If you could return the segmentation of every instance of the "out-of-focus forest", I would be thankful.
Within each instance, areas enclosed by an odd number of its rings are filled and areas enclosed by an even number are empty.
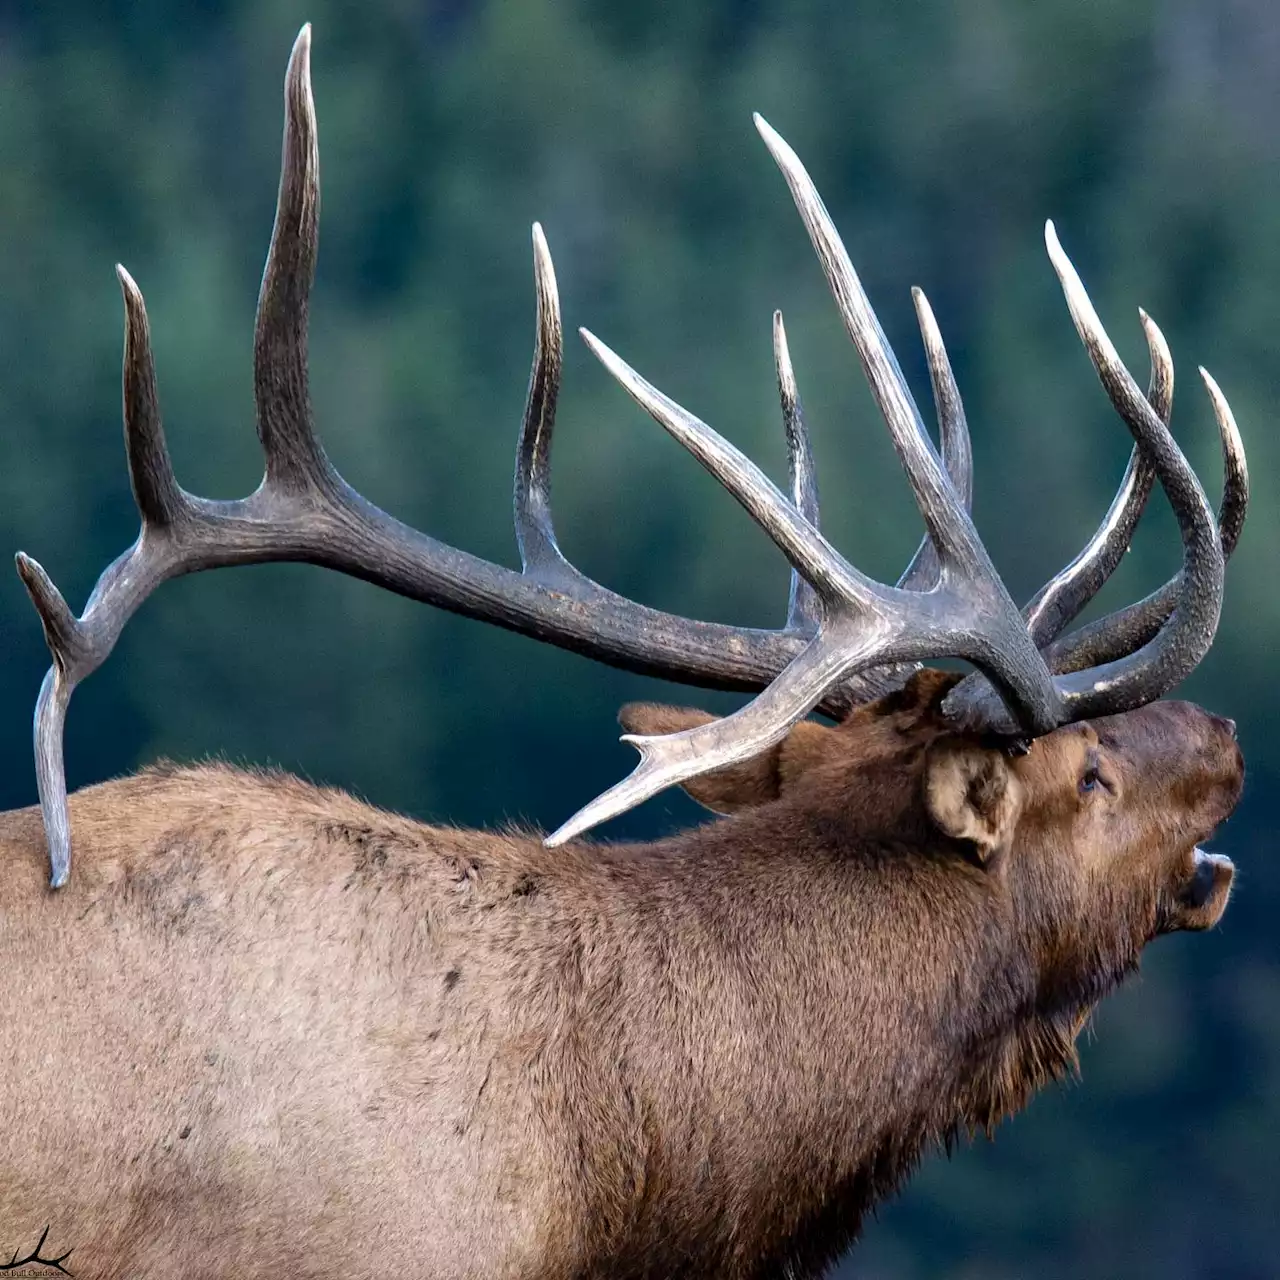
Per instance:
[[[1140,977],[1104,1006],[1084,1052],[1083,1082],[1047,1094],[989,1142],[931,1159],[844,1266],[860,1277],[1260,1279],[1280,1275],[1280,853],[1273,846],[1278,774],[1276,408],[1280,401],[1280,14],[1269,0],[966,0],[966,4],[635,0],[199,1],[2,0],[0,21],[0,541],[38,556],[78,609],[100,570],[137,532],[119,434],[120,301],[111,266],[123,261],[147,296],[171,449],[183,484],[210,497],[246,494],[261,474],[251,404],[251,323],[276,195],[284,63],[299,24],[312,20],[325,208],[312,325],[313,393],[322,440],[349,481],[398,517],[471,551],[513,564],[508,488],[532,345],[531,221],[542,220],[555,258],[568,329],[585,323],[656,383],[725,433],[781,480],[786,466],[770,349],[770,311],[782,307],[818,453],[826,529],[853,561],[882,579],[895,577],[919,537],[919,520],[785,187],[750,123],[757,109],[797,148],[820,187],[922,403],[930,401],[908,289],[926,288],[949,344],[975,439],[978,525],[1015,595],[1023,599],[1081,546],[1110,500],[1130,445],[1077,340],[1043,249],[1042,222],[1052,216],[1122,352],[1145,381],[1139,303],[1162,324],[1179,365],[1174,430],[1216,494],[1218,437],[1194,368],[1206,364],[1231,398],[1248,446],[1255,496],[1215,648],[1185,692],[1237,720],[1252,774],[1244,804],[1217,844],[1239,863],[1236,897],[1217,933],[1157,942]],[[227,570],[166,585],[71,708],[66,757],[73,787],[165,755],[275,762],[431,820],[556,824],[631,767],[613,718],[624,700],[661,697],[728,709],[735,699],[659,686],[304,566]],[[557,526],[566,553],[597,580],[654,606],[708,618],[776,625],[786,605],[786,564],[726,494],[624,396],[574,337],[569,345],[555,453]],[[17,575],[0,581],[0,801],[34,801],[28,720],[47,654]],[[1178,564],[1176,530],[1159,495],[1102,605],[1154,587]],[[609,834],[652,834],[698,818],[684,798],[665,794]]]

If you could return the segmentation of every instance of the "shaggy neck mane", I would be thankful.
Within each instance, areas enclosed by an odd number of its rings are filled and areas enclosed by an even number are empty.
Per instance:
[[[629,990],[630,1026],[609,1026],[608,1043],[617,1045],[618,1106],[634,1119],[635,1147],[604,1158],[629,1180],[636,1195],[587,1206],[601,1236],[641,1236],[647,1274],[677,1274],[691,1259],[664,1257],[663,1238],[705,1241],[704,1266],[736,1274],[772,1274],[792,1261],[814,1266],[836,1257],[856,1235],[866,1210],[900,1183],[930,1144],[950,1145],[961,1132],[988,1130],[1043,1084],[1075,1066],[1074,1041],[1085,1016],[1078,1007],[1039,1010],[1030,953],[1010,902],[993,887],[990,876],[943,838],[923,839],[916,806],[868,825],[866,811],[845,801],[816,806],[811,795],[793,804],[781,801],[650,846],[594,849],[599,873],[627,881],[626,908],[613,923],[621,981]],[[583,1125],[578,1133],[587,1151],[593,1138]]]

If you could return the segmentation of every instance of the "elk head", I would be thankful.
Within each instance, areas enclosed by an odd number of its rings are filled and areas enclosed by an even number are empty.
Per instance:
[[[829,831],[846,826],[857,835],[843,844],[853,858],[862,847],[895,847],[906,859],[924,854],[935,877],[971,881],[976,874],[1006,910],[1032,967],[1039,1006],[1082,1014],[1135,964],[1144,945],[1162,933],[1211,928],[1225,911],[1234,872],[1230,860],[1200,847],[1239,801],[1244,766],[1233,723],[1186,702],[1160,701],[1131,711],[1063,726],[1012,753],[1000,740],[957,729],[945,708],[961,677],[927,668],[911,677],[900,690],[857,708],[837,727],[802,721],[766,751],[741,763],[689,779],[683,787],[695,800],[717,813],[753,822],[772,812],[777,830],[797,830],[815,822]],[[715,722],[703,711],[650,704],[630,704],[619,715],[628,732],[649,735],[689,732]]]
[[[737,448],[652,386],[584,329],[587,344],[635,400],[740,501],[794,566],[787,622],[775,632],[731,627],[661,613],[617,596],[570,565],[557,544],[550,508],[550,452],[561,366],[562,335],[554,271],[540,227],[532,228],[538,328],[527,405],[517,447],[514,508],[521,572],[488,563],[400,524],[351,489],[332,466],[313,430],[306,374],[307,307],[318,247],[319,159],[310,77],[310,28],[302,28],[286,74],[284,147],[277,213],[259,301],[254,344],[254,398],[266,465],[262,485],[243,501],[215,501],[192,496],[177,484],[165,445],[144,303],[129,273],[118,267],[125,303],[124,411],[126,452],[142,526],[136,543],[104,571],[81,617],[76,617],[42,568],[20,552],[17,566],[40,615],[53,657],[36,709],[37,774],[55,887],[68,876],[71,850],[61,749],[65,712],[75,686],[107,658],[128,618],[162,581],[216,566],[279,560],[308,561],[352,574],[406,595],[537,637],[628,669],[701,686],[764,691],[737,714],[667,734],[631,736],[643,756],[635,773],[570,819],[546,843],[560,844],[666,788],[771,752],[814,708],[836,716],[897,688],[928,658],[963,657],[978,669],[943,698],[936,715],[969,744],[935,748],[956,786],[994,787],[997,767],[976,764],[974,741],[998,741],[1006,751],[1046,738],[1027,762],[1000,765],[1018,784],[1008,795],[1032,790],[1039,761],[1102,728],[1052,736],[1064,726],[1120,715],[1153,702],[1192,670],[1211,644],[1221,606],[1225,563],[1239,535],[1248,499],[1244,454],[1230,408],[1213,380],[1202,371],[1220,431],[1227,471],[1219,520],[1167,427],[1173,388],[1172,362],[1158,326],[1141,312],[1153,368],[1145,396],[1120,361],[1050,223],[1045,238],[1074,322],[1109,397],[1134,438],[1134,452],[1110,511],[1083,552],[1019,611],[1005,589],[969,517],[972,467],[964,412],[937,324],[923,292],[914,292],[939,422],[939,457],[843,245],[806,171],[786,143],[758,116],[755,123],[791,190],[927,526],[920,549],[895,587],[874,582],[849,563],[821,534],[810,447],[780,314],[774,315],[774,348],[791,471],[791,497],[785,496]],[[1093,624],[1062,634],[1119,563],[1156,479],[1170,498],[1182,535],[1183,569],[1158,592]],[[970,831],[939,790],[934,814],[993,858],[1001,851],[994,832]]]

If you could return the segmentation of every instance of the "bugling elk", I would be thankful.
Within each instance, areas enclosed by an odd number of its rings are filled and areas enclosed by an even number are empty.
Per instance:
[[[125,271],[124,436],[142,530],[75,618],[39,564],[17,557],[54,657],[36,709],[41,808],[2,816],[0,1023],[18,1029],[0,1056],[0,1227],[31,1239],[50,1221],[84,1276],[747,1277],[820,1273],[929,1147],[994,1124],[1067,1069],[1088,1014],[1160,933],[1211,927],[1225,910],[1233,865],[1198,846],[1236,805],[1244,772],[1232,722],[1162,697],[1209,649],[1248,497],[1244,454],[1228,405],[1206,373],[1225,458],[1225,495],[1218,518],[1167,428],[1174,383],[1165,340],[1144,313],[1152,376],[1145,396],[1121,363],[1050,225],[1047,246],[1080,337],[1136,447],[1111,510],[1087,548],[1019,611],[970,523],[971,457],[962,405],[929,303],[915,292],[939,423],[939,458],[820,197],[792,150],[761,118],[756,123],[794,198],[918,501],[928,534],[896,587],[868,580],[821,536],[810,452],[780,316],[773,331],[793,494],[784,497],[745,456],[584,331],[585,341],[626,390],[739,500],[794,566],[788,621],[779,631],[741,629],[668,615],[621,598],[583,576],[559,551],[549,505],[549,459],[563,341],[554,275],[542,231],[533,229],[538,336],[514,482],[521,573],[485,562],[397,523],[344,483],[313,434],[306,377],[307,306],[317,247],[318,159],[305,27],[288,64],[281,186],[253,344],[257,422],[266,460],[263,484],[244,501],[207,501],[179,488],[165,453],[143,297]],[[632,670],[703,686],[763,691],[733,716],[635,704],[620,714],[643,758],[635,773],[548,838],[428,827],[281,774],[159,765],[66,798],[61,729],[71,690],[106,658],[128,618],[160,582],[185,572],[267,560],[309,561]],[[1119,562],[1156,479],[1176,511],[1184,555],[1178,576],[1148,598],[1067,634],[1065,630]],[[675,782],[724,818],[650,845],[589,845],[573,837]],[[965,678],[917,666],[933,657],[963,657],[977,669]],[[58,893],[40,880],[47,848]]]

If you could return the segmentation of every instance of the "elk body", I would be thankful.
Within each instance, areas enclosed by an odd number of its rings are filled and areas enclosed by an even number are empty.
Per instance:
[[[1,823],[6,963],[0,1013],[13,1029],[0,1067],[0,1224],[33,1240],[47,1220],[78,1276],[754,1277],[815,1274],[851,1241],[867,1208],[896,1185],[926,1146],[996,1122],[1074,1062],[1074,1041],[1090,1011],[1158,932],[1211,925],[1225,906],[1232,867],[1194,848],[1235,804],[1242,766],[1227,723],[1175,702],[1056,731],[1015,760],[949,732],[937,716],[938,679],[926,676],[832,729],[804,725],[778,748],[779,795],[758,766],[715,781],[714,802],[739,813],[656,845],[546,849],[537,838],[429,828],[284,776],[249,775],[221,767],[159,768],[78,794],[70,811],[84,854],[68,888],[50,895],[40,878],[44,834],[34,809]]]
[[[1055,238],[1049,244],[1075,322],[1136,447],[1113,507],[1085,551],[1019,612],[969,521],[970,467],[964,415],[928,303],[916,295],[940,422],[938,458],[828,216],[798,160],[763,121],[897,446],[929,532],[896,588],[866,579],[821,537],[807,439],[780,318],[774,339],[793,481],[786,498],[741,453],[587,337],[628,391],[732,491],[794,564],[789,620],[781,631],[744,631],[646,610],[585,579],[559,552],[549,514],[549,451],[560,365],[560,323],[550,258],[535,228],[538,342],[515,474],[520,573],[482,562],[399,525],[344,484],[312,434],[305,381],[306,300],[315,256],[318,166],[305,29],[289,67],[281,199],[259,307],[254,378],[267,477],[247,500],[215,503],[179,489],[163,444],[143,299],[126,274],[125,442],[144,528],[76,618],[36,562],[18,557],[55,659],[37,704],[36,749],[42,808],[1,816],[0,1015],[15,1029],[0,1057],[0,1228],[86,1276],[376,1276],[544,1278],[817,1275],[856,1235],[866,1211],[898,1184],[928,1147],[994,1124],[1074,1063],[1074,1043],[1091,1010],[1160,933],[1212,926],[1225,908],[1233,867],[1199,846],[1237,802],[1244,769],[1231,722],[1162,697],[1208,650],[1248,496],[1243,454],[1230,410],[1207,374],[1227,467],[1219,518],[1167,430],[1173,373],[1159,330],[1144,316],[1153,374],[1145,397],[1122,366]],[[638,771],[549,837],[428,827],[282,775],[164,765],[66,798],[61,731],[71,689],[105,659],[129,616],[159,582],[183,572],[266,559],[309,560],[617,664],[701,685],[764,690],[730,718],[641,703],[622,712],[643,757]],[[1183,540],[1181,573],[1147,599],[1068,634],[1066,628],[1116,567],[1156,479],[1171,499]],[[573,837],[673,782],[725,817],[653,845],[596,845]],[[962,679],[918,667],[938,656],[964,656],[979,670]],[[803,719],[815,707],[842,721],[834,728]]]

